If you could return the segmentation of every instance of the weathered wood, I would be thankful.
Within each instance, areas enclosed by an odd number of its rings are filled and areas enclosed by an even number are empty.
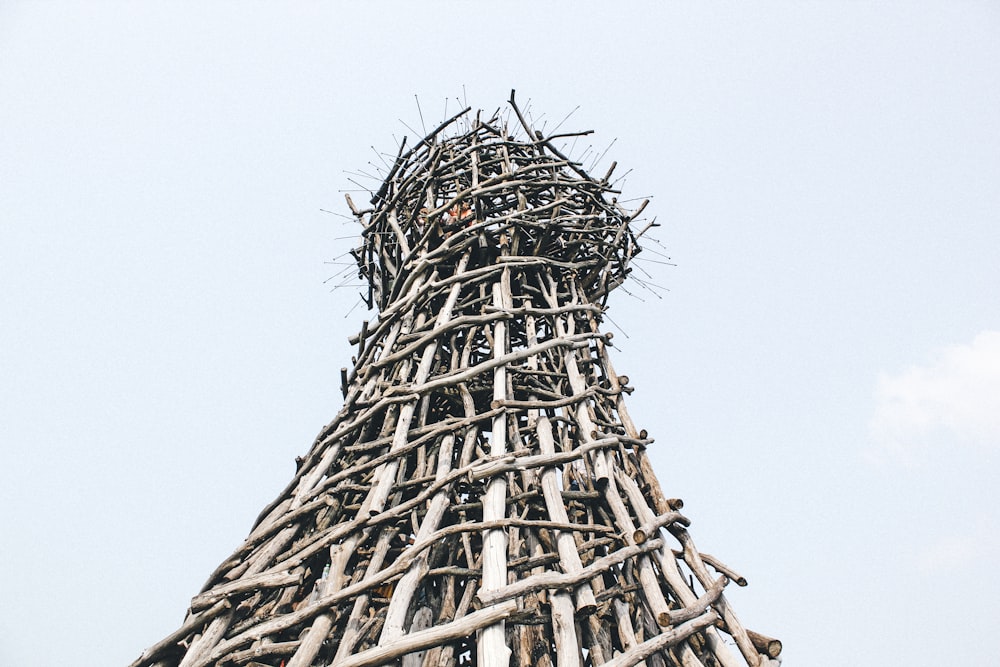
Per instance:
[[[397,586],[398,591],[391,600],[379,644],[383,646],[395,640],[403,634],[403,628],[408,609],[421,579],[428,569],[427,551],[421,551],[419,555],[410,565]],[[431,501],[415,538],[415,544],[427,544],[438,527],[449,502],[449,493],[446,487],[440,490]],[[436,476],[439,481],[445,479],[451,467],[454,436],[450,434],[442,438]]]
[[[711,626],[718,616],[713,612],[709,611],[698,617],[676,627],[665,631],[617,656],[606,663],[604,667],[631,667],[657,652],[676,644],[702,629]]]
[[[746,632],[754,647],[761,653],[770,658],[777,658],[781,654],[782,648],[782,641],[752,631],[748,629]]]
[[[176,646],[181,640],[205,625],[215,618],[231,609],[232,605],[228,600],[223,599],[211,608],[199,614],[191,614],[180,627],[162,640],[145,650],[138,660],[131,663],[129,667],[138,667],[142,665],[150,665],[168,650]]]
[[[741,587],[745,587],[749,584],[746,579],[711,555],[701,552],[700,557],[703,562],[710,566],[718,572],[724,575]],[[674,556],[678,555],[677,551]],[[683,552],[679,553],[683,556]]]
[[[755,667],[781,644],[745,631],[722,591],[729,579],[746,584],[731,568],[694,548],[680,501],[665,496],[645,450],[653,441],[633,423],[625,402],[633,387],[610,363],[611,333],[601,333],[608,293],[627,279],[638,245],[633,226],[643,210],[626,211],[608,180],[594,178],[530,127],[513,101],[514,122],[459,115],[410,148],[404,140],[384,182],[368,205],[348,204],[362,226],[360,246],[350,251],[369,290],[361,296],[376,311],[350,340],[357,353],[341,375],[344,405],[297,461],[290,483],[258,516],[247,539],[211,574],[180,629],[150,649],[131,667],[208,667],[215,664],[284,663],[288,666],[402,664],[406,667],[455,667],[471,660],[485,667],[624,665],[651,667]],[[738,644],[739,655],[726,649],[727,634]]]
[[[550,468],[544,468],[541,474],[541,484],[546,504],[550,517],[555,521],[562,523],[570,523],[558,485],[555,472]],[[556,538],[561,564],[564,572],[571,575],[578,574],[583,568],[573,535],[567,531],[558,531]],[[542,416],[537,421],[536,425],[539,448],[544,456],[553,456],[555,452],[554,442],[548,417]],[[596,602],[593,591],[589,583],[584,583],[575,590],[576,610],[582,614],[591,614],[596,608]]]
[[[237,651],[230,654],[231,661],[235,664],[245,664],[249,667],[263,663],[249,662],[254,658],[278,655],[289,655],[293,653],[300,643],[299,641],[290,641],[288,642],[274,642],[259,645],[243,651]]]
[[[659,516],[648,522],[644,523],[633,532],[633,539],[637,544],[641,544],[647,540],[649,535],[653,534],[661,528],[676,522],[680,523],[686,526],[691,522],[678,512],[669,512]]]
[[[392,459],[376,470],[376,485],[372,490],[369,512],[373,515],[382,511],[391,489],[392,482],[398,469],[398,459]],[[390,455],[407,444],[409,427],[416,404],[414,400],[405,404],[401,407],[394,437],[390,449]],[[437,341],[432,341],[424,348],[413,382],[418,385],[424,382],[429,374],[437,349]],[[437,317],[437,325],[442,325],[450,319],[451,313],[459,294],[461,285],[457,282],[449,291],[447,299]],[[467,253],[459,260],[456,271],[459,275],[463,273],[469,258]]]
[[[483,532],[483,568],[481,592],[487,592],[499,589],[507,584],[507,535],[503,530],[491,529]],[[501,620],[496,624],[480,629],[478,644],[478,664],[487,667],[505,667],[509,664],[511,649],[506,645],[505,628]],[[504,475],[495,475],[488,481],[483,502],[483,514],[484,522],[505,520],[507,483]],[[491,436],[490,455],[496,457],[504,455],[507,448],[506,415],[501,414],[494,417]],[[502,281],[493,285],[493,306],[502,309],[510,307],[509,282],[509,272],[504,271]],[[508,350],[506,323],[503,319],[494,323],[493,340],[495,358],[502,358]],[[505,400],[507,390],[506,367],[503,363],[494,368],[493,400]]]
[[[575,628],[572,597],[564,591],[555,591],[549,596],[551,611],[553,640],[555,645],[556,663],[558,667],[579,667],[582,663],[578,638]]]
[[[208,591],[200,594],[192,599],[191,608],[193,612],[198,612],[213,606],[223,599],[227,597],[248,591],[280,587],[293,583],[301,583],[303,572],[266,572],[255,575],[250,575],[228,583],[219,585]]]
[[[329,614],[323,614],[316,618],[290,660],[286,663],[286,667],[308,667],[313,662],[328,634],[333,624],[333,617]]]
[[[202,634],[193,641],[180,662],[178,667],[191,667],[198,664],[201,657],[209,653],[219,642],[223,637],[226,630],[232,622],[233,612],[229,611],[212,619]]]
[[[363,591],[353,597],[354,603],[333,661],[335,663],[351,654],[358,642],[363,637],[363,631],[360,626],[362,619],[366,618],[366,611],[369,607],[371,595],[370,587],[366,587]],[[382,564],[389,549],[393,534],[390,530],[382,529],[379,534],[378,540],[369,560],[364,577],[369,580],[379,576]],[[317,606],[327,606],[322,599],[317,602]]]
[[[491,607],[487,607],[462,617],[452,622],[432,627],[422,631],[406,635],[390,646],[384,647],[375,647],[334,662],[330,667],[370,667],[388,662],[401,656],[470,635],[477,631],[495,624],[510,616],[516,609],[516,602],[508,601]]]
[[[745,629],[735,614],[724,595],[720,595],[715,605],[726,624],[726,630],[733,638],[747,663],[752,667],[756,667],[759,661],[759,655],[750,640]],[[670,527],[670,532],[676,536],[683,546],[685,561],[691,568],[694,575],[703,586],[707,587],[711,585],[712,578],[705,565],[690,536],[684,528],[675,525]],[[709,639],[715,639],[715,635],[711,631],[707,633]]]
[[[532,575],[511,583],[504,588],[496,591],[480,591],[477,597],[483,604],[493,604],[500,601],[544,589],[571,588],[629,559],[637,557],[661,547],[664,542],[660,539],[654,539],[644,544],[626,547],[599,559],[574,573],[566,573],[551,571]]]
[[[669,609],[662,591],[656,574],[645,552],[636,559],[640,583],[653,616],[658,619],[669,617]],[[609,477],[604,488],[605,498],[613,514],[616,523],[627,536],[631,537],[635,532],[635,526],[618,492],[614,477]],[[650,540],[644,546],[651,546],[655,543],[655,549],[662,546],[662,540]],[[692,598],[694,594],[685,589],[684,593],[676,591],[678,595],[686,594]]]
[[[714,582],[697,600],[686,606],[676,610],[671,610],[666,618],[657,619],[661,626],[674,626],[691,619],[699,615],[708,607],[715,604],[721,595],[724,588],[728,583],[728,579],[724,575]]]

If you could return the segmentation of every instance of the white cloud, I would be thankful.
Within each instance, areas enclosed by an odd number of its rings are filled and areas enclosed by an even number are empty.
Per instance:
[[[981,332],[970,344],[945,348],[936,361],[926,366],[915,366],[898,375],[880,374],[875,392],[876,408],[870,427],[873,439],[885,452],[909,461],[920,451],[941,441],[954,442],[1000,447],[1000,331]]]

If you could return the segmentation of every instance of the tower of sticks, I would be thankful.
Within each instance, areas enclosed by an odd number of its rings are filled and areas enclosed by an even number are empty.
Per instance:
[[[726,584],[746,582],[726,566],[695,548],[679,501],[663,494],[645,451],[652,441],[627,413],[628,378],[615,373],[609,354],[612,335],[600,330],[607,294],[627,278],[640,234],[630,226],[640,213],[619,206],[608,177],[593,178],[526,121],[511,95],[509,117],[482,120],[465,109],[409,149],[405,143],[368,208],[350,206],[363,228],[361,246],[353,251],[378,318],[361,326],[353,370],[343,372],[344,407],[318,437],[287,487],[261,514],[245,542],[212,573],[180,628],[144,652],[132,667],[204,667],[209,665],[370,667],[644,665],[654,666],[768,665],[780,652],[780,642],[744,629],[724,595]]]

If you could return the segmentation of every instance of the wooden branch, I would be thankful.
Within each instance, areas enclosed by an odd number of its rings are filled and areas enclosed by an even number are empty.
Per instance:
[[[291,659],[287,662],[286,667],[309,667],[318,654],[333,624],[333,616],[329,614],[324,614],[315,618],[306,635],[300,642]]]
[[[747,634],[755,648],[761,653],[772,659],[779,657],[782,651],[782,641],[754,632],[748,629]]]
[[[508,539],[505,531],[494,529],[483,531],[482,574],[481,591],[500,589],[507,581],[507,557]],[[502,621],[482,629],[477,646],[478,664],[487,667],[505,667],[509,664],[510,648],[506,645],[505,630]],[[503,521],[506,517],[506,506],[507,482],[504,475],[492,475],[488,481],[483,499],[483,522]],[[495,457],[504,455],[507,450],[507,437],[506,415],[500,414],[493,418],[490,455]],[[500,282],[493,284],[493,306],[500,309],[506,309],[511,307],[509,270],[505,269]],[[494,324],[493,336],[494,360],[499,361],[508,354],[507,322],[499,319]],[[494,369],[493,387],[495,400],[505,400],[507,387],[505,363],[497,363]]]
[[[212,589],[193,598],[191,604],[191,611],[199,612],[216,604],[220,601],[233,595],[252,590],[259,590],[284,586],[294,583],[301,583],[303,572],[266,572],[241,578],[235,581],[216,586]]]
[[[403,634],[403,628],[409,607],[420,581],[427,571],[428,565],[425,551],[421,551],[420,555],[411,563],[397,586],[398,591],[391,599],[378,645],[385,645],[394,641]],[[421,544],[426,543],[437,529],[449,503],[448,492],[442,489],[432,499],[414,541]],[[454,436],[448,433],[442,441],[436,475],[438,481],[446,480],[451,464]]]
[[[432,627],[425,630],[404,636],[389,646],[378,646],[350,656],[338,662],[332,663],[331,667],[371,667],[389,662],[406,654],[446,643],[472,634],[507,618],[517,609],[515,601],[507,601],[496,605],[483,608],[449,623]]]
[[[651,656],[655,653],[675,645],[703,629],[711,626],[719,616],[713,611],[708,612],[679,626],[664,631],[650,639],[620,654],[611,660],[605,663],[603,667],[631,667]]]
[[[218,602],[211,608],[199,614],[191,614],[179,628],[160,641],[145,650],[141,656],[128,667],[134,667],[149,664],[168,650],[176,646],[178,642],[197,629],[205,626],[212,620],[231,609],[233,605],[225,599]]]
[[[591,388],[580,395],[572,395],[549,401],[539,400],[494,400],[491,404],[492,408],[504,408],[522,410],[526,410],[530,409],[539,410],[552,409],[576,403],[592,398],[597,392],[595,388]]]
[[[507,472],[559,465],[581,459],[583,455],[590,452],[613,447],[619,444],[619,437],[608,437],[596,440],[592,440],[572,451],[549,454],[543,454],[528,456],[517,456],[513,455],[479,464],[470,472],[473,479],[489,478]]]
[[[646,548],[651,547],[658,550],[663,544],[662,540],[658,538],[654,540],[649,540],[638,548],[643,549],[644,555],[637,559],[637,566],[639,578],[646,601],[655,618],[665,618],[661,615],[670,612],[659,583],[658,579],[648,558],[645,554]],[[635,526],[618,492],[614,477],[610,477],[603,490],[605,498],[617,524],[624,534],[630,537],[635,533]],[[682,591],[674,591],[679,595],[683,595],[684,591],[689,592],[686,588]],[[690,601],[681,597],[682,601],[686,603]]]
[[[591,578],[595,577],[630,558],[636,557],[662,547],[663,540],[658,538],[639,545],[626,547],[596,560],[589,565],[574,573],[563,573],[552,571],[534,574],[509,584],[500,590],[488,592],[480,591],[476,597],[484,604],[490,604],[546,589],[564,589],[574,587]],[[664,602],[663,609],[669,613]]]
[[[677,625],[701,614],[710,606],[716,603],[728,581],[725,576],[721,576],[708,588],[704,594],[691,604],[676,610],[672,610],[668,613],[666,618],[657,618],[659,625],[668,627]]]
[[[542,490],[550,517],[555,521],[562,523],[570,523],[558,485],[555,472],[550,467],[542,470],[541,477]],[[570,575],[577,575],[583,568],[573,534],[567,531],[558,531],[556,540],[563,571]],[[551,426],[547,417],[541,415],[536,424],[539,447],[544,457],[555,457],[555,449]],[[582,614],[588,615],[596,609],[596,602],[592,588],[588,583],[575,589],[576,610]]]
[[[410,393],[426,394],[445,386],[452,386],[470,379],[484,372],[493,370],[501,366],[507,366],[531,356],[539,354],[553,348],[565,348],[574,349],[587,346],[594,335],[590,334],[580,334],[575,336],[554,338],[539,344],[534,347],[516,351],[481,363],[465,370],[448,374],[401,390]]]
[[[180,662],[178,667],[192,667],[198,664],[200,660],[214,648],[222,638],[233,617],[233,610],[230,610],[213,618],[203,630],[200,636],[196,636],[191,643]]]
[[[571,596],[565,591],[555,590],[550,597],[550,610],[552,621],[552,633],[558,667],[580,667],[582,663],[579,644],[574,619],[574,608]]]
[[[757,651],[753,646],[745,630],[727,601],[724,595],[720,595],[715,605],[726,625],[726,631],[732,636],[745,660],[752,667],[756,667],[759,660]],[[711,576],[686,530],[675,524],[668,529],[680,541],[684,549],[685,560],[701,584],[706,587],[711,585]]]
[[[653,534],[661,528],[672,524],[676,522],[686,526],[690,525],[690,521],[678,512],[667,512],[669,513],[659,515],[651,521],[646,522],[634,531],[633,538],[636,544],[641,544],[647,540],[649,535]]]
[[[242,651],[235,652],[230,655],[231,661],[236,664],[240,664],[255,658],[274,655],[289,655],[293,653],[299,645],[300,641],[294,641],[267,643]]]
[[[703,562],[730,579],[740,587],[744,587],[748,585],[747,580],[743,577],[714,557],[701,551],[700,556]]]

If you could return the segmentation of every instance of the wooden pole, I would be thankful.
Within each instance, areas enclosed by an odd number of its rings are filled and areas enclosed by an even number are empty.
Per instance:
[[[502,588],[507,585],[507,537],[505,531],[497,529],[484,531],[483,540],[483,574],[481,590],[485,592]],[[511,651],[506,642],[505,627],[501,618],[496,623],[480,630],[478,646],[478,664],[488,667],[508,667]],[[506,480],[504,475],[496,475],[489,480],[483,502],[483,518],[486,522],[502,520],[506,517]],[[490,448],[490,456],[497,457],[506,453],[506,415],[502,413],[493,418]],[[502,310],[511,307],[509,289],[509,272],[505,270],[501,282],[493,284],[493,307]],[[493,383],[493,400],[505,400],[507,396],[507,384],[506,365],[499,364],[494,368]],[[505,320],[497,320],[494,325],[494,358],[502,358],[507,352],[507,332]]]

